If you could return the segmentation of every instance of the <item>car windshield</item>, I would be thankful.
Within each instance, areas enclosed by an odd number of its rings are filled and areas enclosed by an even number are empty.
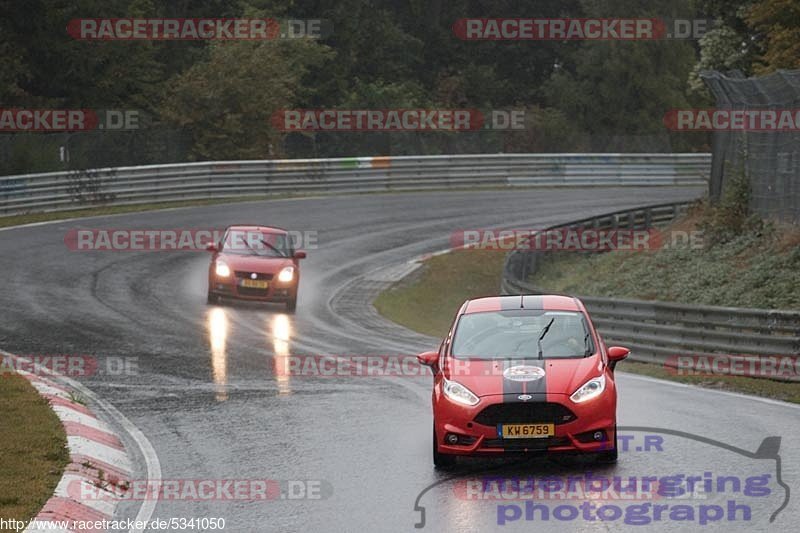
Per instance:
[[[226,253],[245,255],[255,255],[267,257],[291,257],[293,252],[291,238],[286,234],[265,232],[257,230],[229,230],[226,235],[223,245],[222,250]]]
[[[594,345],[583,314],[579,312],[520,309],[492,312],[482,312],[463,315],[459,320],[456,328],[452,349],[453,356],[462,359],[506,359],[539,358],[539,338],[541,337],[542,354],[545,359],[584,357],[594,352]]]

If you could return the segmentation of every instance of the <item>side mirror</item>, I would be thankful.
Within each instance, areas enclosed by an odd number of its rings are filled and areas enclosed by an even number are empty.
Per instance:
[[[427,366],[432,366],[436,364],[438,360],[439,356],[438,352],[434,351],[428,351],[417,355],[417,359],[420,364]]]
[[[206,245],[206,251],[211,252],[213,253],[218,252],[218,248],[216,244],[212,242]]]
[[[298,251],[294,252],[293,258],[296,259],[303,259],[307,257],[307,255],[305,251],[299,250],[301,251]]]
[[[608,357],[611,362],[618,362],[626,358],[630,352],[628,348],[617,346],[612,346],[607,349]]]

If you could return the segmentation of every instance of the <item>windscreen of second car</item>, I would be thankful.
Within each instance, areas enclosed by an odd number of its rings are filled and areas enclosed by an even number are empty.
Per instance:
[[[542,356],[546,359],[586,357],[594,352],[594,344],[584,317],[581,312],[533,310],[520,309],[466,314],[460,318],[456,328],[452,348],[453,356],[462,359],[535,359],[539,357],[539,338],[541,337]]]
[[[291,237],[287,234],[279,233],[273,233],[255,230],[229,230],[226,234],[222,250],[226,253],[245,255],[255,255],[267,257],[291,257],[293,253],[293,245]]]

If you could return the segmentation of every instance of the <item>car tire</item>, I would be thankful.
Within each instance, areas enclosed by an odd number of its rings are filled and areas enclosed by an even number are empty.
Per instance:
[[[291,299],[287,301],[286,300],[285,307],[287,312],[294,312],[296,309],[296,305],[297,301],[296,297],[295,297]]]
[[[444,469],[452,467],[456,464],[456,456],[449,454],[441,454],[438,450],[436,435],[434,426],[432,445],[433,459],[434,467],[440,469]]]
[[[598,453],[596,457],[596,462],[599,464],[613,464],[617,463],[618,459],[617,433],[616,425],[615,424],[614,433],[614,446],[611,450],[603,452]]]
[[[209,291],[207,294],[207,303],[210,304],[218,304],[220,301],[220,297],[217,295]]]

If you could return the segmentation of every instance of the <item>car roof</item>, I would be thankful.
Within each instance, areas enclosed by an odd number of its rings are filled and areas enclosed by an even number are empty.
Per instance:
[[[227,228],[228,231],[232,230],[243,231],[258,231],[270,233],[284,234],[288,232],[282,228],[257,225],[232,225]]]
[[[505,296],[493,296],[474,299],[466,301],[462,308],[462,314],[468,314],[482,312],[521,309],[552,310],[571,311],[584,312],[583,306],[577,298],[560,295],[509,295]]]

